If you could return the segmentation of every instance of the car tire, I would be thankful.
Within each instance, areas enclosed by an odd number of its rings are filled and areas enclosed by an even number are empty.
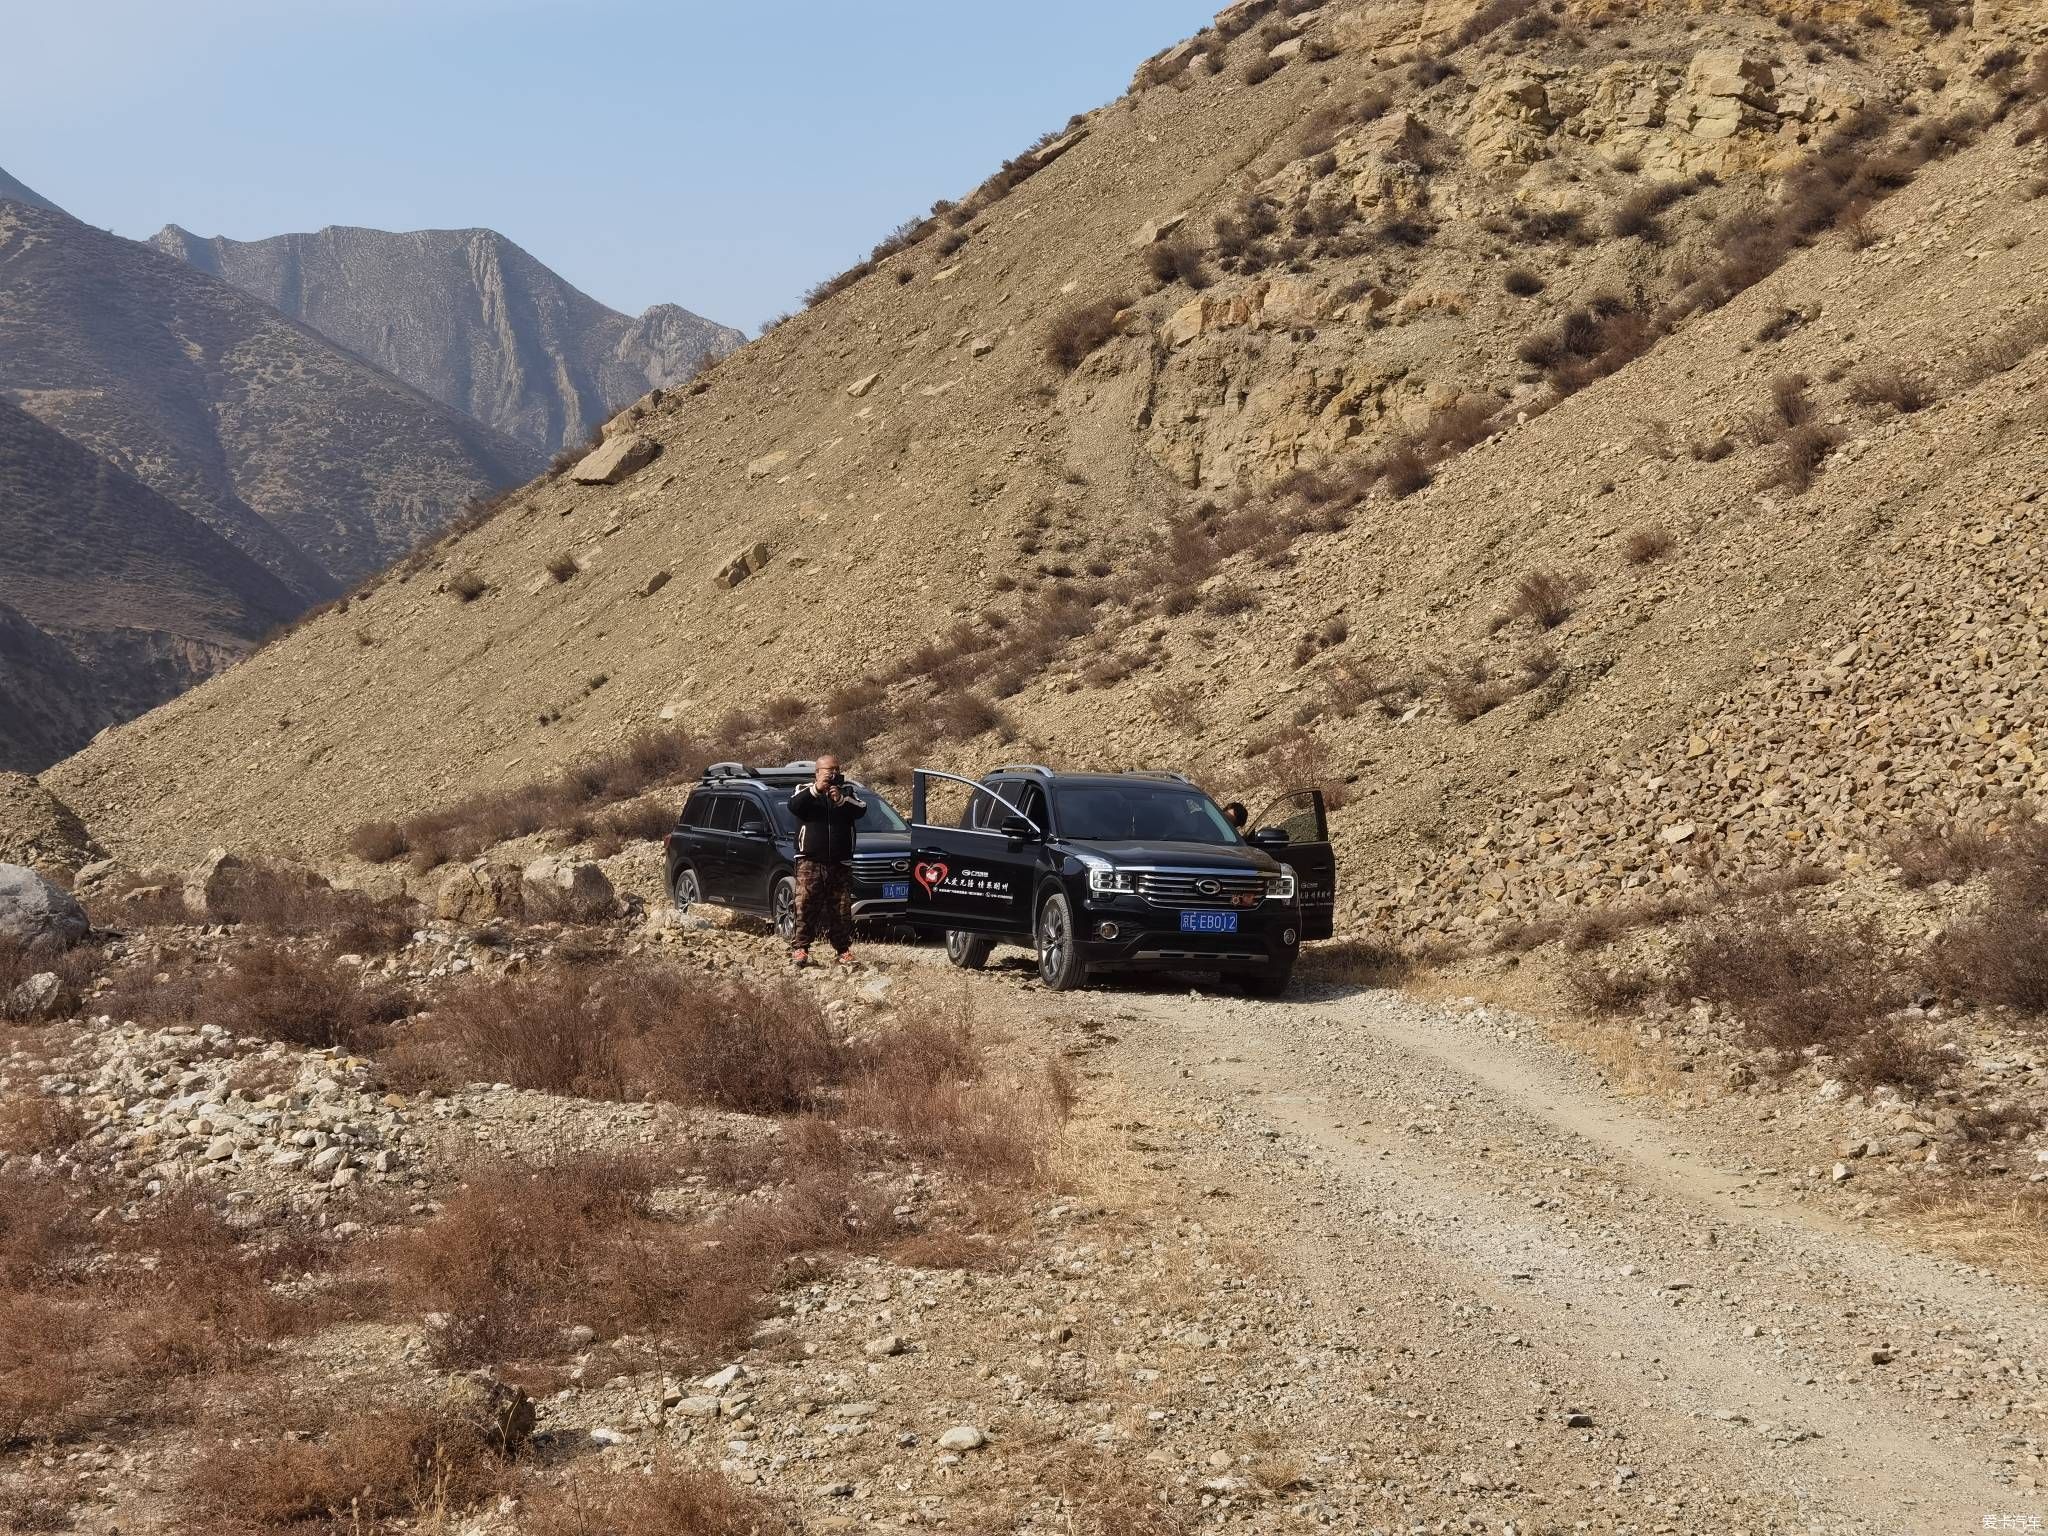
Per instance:
[[[771,921],[778,938],[786,943],[794,941],[797,926],[796,907],[796,885],[793,875],[785,873],[777,877],[771,887],[770,903]]]
[[[672,888],[672,895],[676,910],[687,914],[693,906],[702,904],[704,900],[700,878],[694,868],[686,866],[677,872]]]
[[[1064,991],[1080,987],[1086,981],[1086,969],[1080,957],[1071,904],[1064,892],[1054,891],[1045,896],[1040,907],[1037,928],[1038,972],[1041,982],[1051,990]]]
[[[993,947],[992,939],[956,930],[947,930],[945,940],[945,948],[948,961],[957,968],[970,971],[983,969]]]
[[[1284,996],[1290,988],[1293,969],[1292,959],[1270,967],[1265,971],[1244,977],[1244,985],[1248,993],[1254,996],[1268,998],[1278,998]]]

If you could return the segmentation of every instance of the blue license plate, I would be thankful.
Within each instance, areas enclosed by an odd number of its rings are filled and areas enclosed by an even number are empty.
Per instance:
[[[1234,934],[1238,932],[1238,913],[1222,911],[1184,911],[1179,914],[1180,931],[1187,933],[1201,933]]]
[[[884,883],[882,889],[882,897],[886,900],[898,900],[907,901],[909,897],[909,881]]]

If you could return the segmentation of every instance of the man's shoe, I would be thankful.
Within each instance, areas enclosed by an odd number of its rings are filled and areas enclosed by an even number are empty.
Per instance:
[[[850,949],[837,953],[836,963],[841,966],[851,967],[859,964]]]
[[[809,950],[802,948],[791,950],[791,957],[792,964],[798,967],[806,966],[810,963]]]

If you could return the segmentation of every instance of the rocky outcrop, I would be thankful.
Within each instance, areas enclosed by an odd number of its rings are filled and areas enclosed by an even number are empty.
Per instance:
[[[0,862],[24,865],[45,874],[72,874],[104,856],[84,824],[64,802],[25,774],[0,772]]]
[[[589,921],[610,916],[617,907],[617,897],[611,881],[597,864],[549,855],[531,861],[522,870],[523,904],[530,915]]]
[[[544,455],[585,439],[594,428],[651,388],[674,385],[743,343],[744,335],[671,304],[656,305],[634,319],[590,299],[504,236],[485,229],[392,232],[343,226],[249,242],[199,237],[172,225],[153,238],[155,246],[229,283],[396,375],[437,401],[467,414]]]
[[[580,484],[617,484],[652,462],[659,452],[659,444],[645,435],[635,432],[624,432],[607,437],[602,444],[573,467],[570,472],[571,479]]]
[[[26,866],[0,862],[0,938],[38,949],[66,948],[85,937],[91,924],[82,906],[71,894]]]
[[[451,869],[442,879],[434,900],[434,915],[441,920],[473,925],[492,920],[521,918],[526,913],[521,869],[484,859]]]
[[[736,554],[714,574],[714,584],[728,590],[738,586],[750,576],[765,568],[770,558],[769,546],[764,542],[757,542],[746,549]]]

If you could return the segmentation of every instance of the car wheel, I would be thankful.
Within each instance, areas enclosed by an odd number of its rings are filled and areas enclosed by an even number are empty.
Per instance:
[[[1046,897],[1040,909],[1037,932],[1038,970],[1041,981],[1049,988],[1058,991],[1070,990],[1082,986],[1087,976],[1079,954],[1071,907],[1065,893],[1056,891]]]
[[[955,930],[948,930],[945,939],[946,956],[952,965],[963,970],[979,970],[984,967],[993,946],[992,939]]]
[[[675,906],[678,911],[686,913],[695,905],[703,901],[701,882],[698,873],[692,868],[686,867],[677,872],[672,890]]]
[[[793,941],[797,927],[797,903],[796,886],[793,876],[784,873],[776,879],[771,892],[771,908],[773,925],[778,937],[785,943]]]
[[[1244,981],[1245,988],[1251,995],[1270,998],[1277,998],[1285,995],[1290,986],[1293,967],[1293,962],[1289,960],[1270,967],[1266,971],[1247,976]]]

